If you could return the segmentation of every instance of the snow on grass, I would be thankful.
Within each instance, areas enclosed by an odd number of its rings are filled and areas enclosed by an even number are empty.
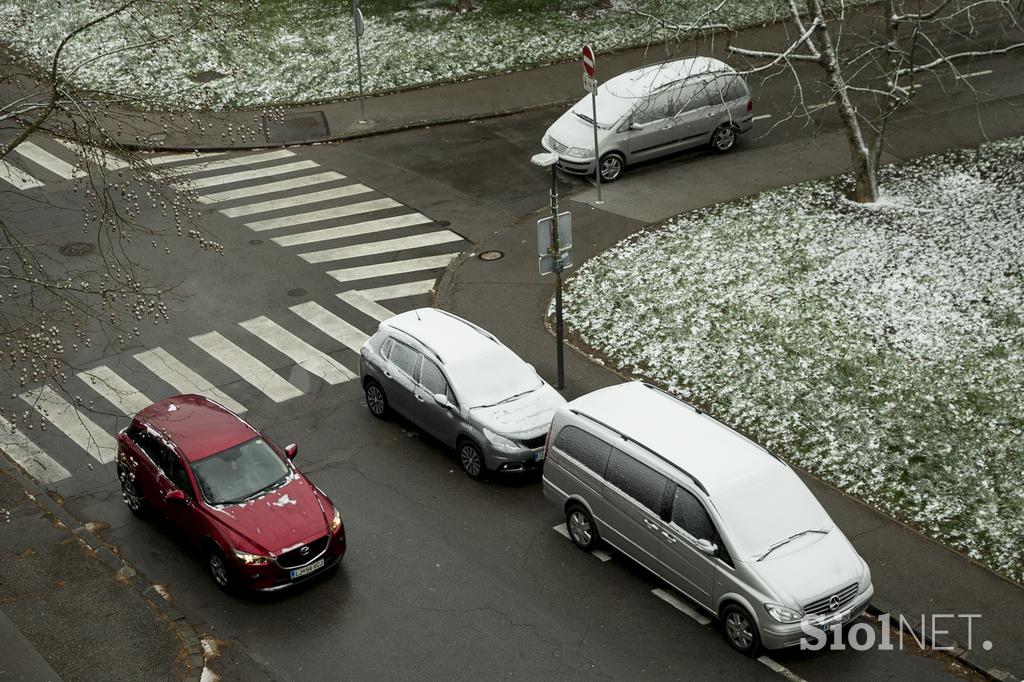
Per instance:
[[[127,33],[143,40],[144,35],[130,26],[146,25],[172,32],[173,15],[160,16],[160,1],[139,5],[143,18],[136,22],[107,22],[79,36],[69,47],[68,65],[83,64],[74,75],[76,83],[91,90],[132,94],[135,99],[198,108],[244,107],[354,96],[358,91],[354,27],[348,4],[302,0],[263,0],[259,11],[248,16],[253,39],[240,41],[219,34],[218,22],[210,21],[208,32],[190,31],[174,40],[180,50],[163,46],[126,50],[86,63],[88,59],[125,43]],[[703,0],[616,0],[605,7],[588,0],[564,0],[560,2],[477,2],[478,11],[463,13],[450,12],[452,1],[365,4],[365,32],[361,42],[364,90],[371,93],[441,81],[451,81],[575,58],[584,42],[601,52],[634,45],[651,45],[650,62],[665,58],[664,34],[657,24],[631,11],[631,7],[681,21],[692,21],[704,14],[710,4]],[[113,3],[102,0],[6,0],[0,6],[0,24],[20,27],[4,36],[5,43],[44,69],[62,36]],[[725,4],[714,20],[738,26],[769,21],[785,8],[779,3],[739,0]],[[207,70],[226,76],[199,86],[189,78]],[[407,7],[397,11],[391,5]]]
[[[885,200],[869,207],[843,200],[839,181],[806,183],[676,217],[661,227],[638,233],[583,265],[569,283],[565,296],[565,321],[586,344],[627,371],[655,381],[825,479],[1019,581],[1024,577],[1024,309],[1024,137],[884,169]]]

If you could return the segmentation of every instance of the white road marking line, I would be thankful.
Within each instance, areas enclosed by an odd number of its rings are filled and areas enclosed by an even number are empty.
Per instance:
[[[770,118],[773,116],[770,114],[764,114],[762,115],[756,116],[751,120],[756,121]]]
[[[378,301],[431,293],[436,280],[430,279],[418,281],[370,289],[365,289],[360,291],[361,294],[372,301]]]
[[[311,301],[299,305],[291,306],[290,310],[329,336],[335,339],[355,352],[359,353],[363,344],[368,337],[365,333],[328,310],[316,302]]]
[[[246,166],[293,157],[295,153],[288,150],[275,150],[277,151],[266,152],[212,161],[202,160],[195,163],[175,167],[171,169],[172,173],[180,175],[202,173],[216,170],[235,169]]]
[[[301,367],[332,385],[355,379],[356,375],[328,355],[302,340],[264,315],[241,323],[240,326],[263,340],[294,360]]]
[[[376,211],[391,208],[401,207],[400,203],[389,198],[385,198],[324,209],[278,218],[246,223],[246,227],[256,231],[261,231],[304,224]]]
[[[76,154],[90,161],[97,162],[104,166],[107,170],[122,170],[130,165],[127,161],[120,159],[106,151],[96,147],[88,148],[80,144],[71,142],[64,140],[55,138],[55,141]]]
[[[968,73],[959,75],[958,78],[962,80],[967,79],[993,74],[993,70],[983,70],[976,72]]]
[[[156,348],[135,354],[134,358],[165,382],[173,387],[182,394],[189,394],[194,393],[203,395],[218,402],[237,414],[247,413],[247,408],[233,399],[197,373],[186,366],[162,348]]]
[[[97,461],[103,464],[113,462],[116,451],[116,442],[112,436],[96,424],[83,413],[77,410],[53,389],[49,386],[45,385],[22,394],[21,398],[43,414],[47,421],[65,434]]]
[[[318,251],[299,254],[302,259],[309,263],[320,263],[347,259],[370,255],[376,255],[454,242],[464,240],[461,236],[448,230],[442,230],[429,233],[388,240],[368,242]]]
[[[757,660],[772,670],[791,682],[806,682],[805,680],[783,666],[763,654]]]
[[[347,177],[334,171],[327,172],[245,187],[238,189],[204,195],[199,197],[200,203],[214,203],[278,192],[292,189],[308,187],[312,185],[339,180],[343,180]]]
[[[363,313],[379,321],[383,321],[395,315],[394,313],[384,307],[362,295],[359,291],[351,290],[336,295],[342,300]]]
[[[45,184],[27,173],[3,160],[0,160],[0,179],[5,181],[18,189],[28,189],[42,186]]]
[[[77,373],[78,377],[126,415],[131,416],[151,405],[152,401],[104,364],[86,371]]]
[[[591,555],[603,562],[607,562],[611,560],[611,555],[606,551],[599,549],[590,550]],[[571,537],[567,529],[566,522],[553,527],[553,529],[571,542]]]
[[[187,161],[195,162],[199,160],[211,157],[224,155],[227,152],[213,152],[209,153],[205,152],[199,154],[192,152],[186,153],[172,154],[157,156],[147,159],[147,163],[152,166],[157,166]]]
[[[302,391],[284,379],[272,369],[217,332],[212,332],[192,337],[191,341],[237,374],[242,378],[275,402],[282,402],[302,395]]]
[[[250,204],[219,210],[219,212],[229,218],[233,218],[265,212],[300,206],[371,192],[372,188],[357,183],[336,188],[283,198]]]
[[[393,275],[445,267],[459,255],[458,253],[448,253],[439,255],[401,261],[334,270],[326,273],[340,282],[345,282],[382,276]]]
[[[433,220],[419,213],[412,213],[398,216],[367,221],[272,238],[272,242],[285,247],[366,234],[431,223]]]
[[[21,143],[15,150],[20,155],[42,166],[51,172],[65,179],[73,179],[85,176],[87,172],[83,169],[75,167],[31,142],[27,140]]]
[[[678,610],[686,614],[701,625],[707,625],[711,623],[711,620],[691,607],[674,594],[661,588],[652,589],[652,594],[666,602]]]
[[[195,179],[187,179],[173,183],[180,186],[188,186],[194,189],[198,189],[229,184],[289,173],[319,167],[316,162],[309,160],[305,160],[266,168],[248,170],[239,172]]]
[[[42,483],[53,483],[70,477],[70,472],[38,447],[21,432],[15,430],[9,422],[0,417],[0,448],[17,464],[28,474]]]

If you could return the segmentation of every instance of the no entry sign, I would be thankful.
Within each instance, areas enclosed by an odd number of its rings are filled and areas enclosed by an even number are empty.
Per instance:
[[[584,71],[589,77],[594,77],[596,62],[593,50],[589,45],[584,45],[582,49],[582,60]]]

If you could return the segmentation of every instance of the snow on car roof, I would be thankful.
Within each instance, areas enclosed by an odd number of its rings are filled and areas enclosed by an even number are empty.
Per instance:
[[[455,364],[460,358],[473,357],[492,353],[503,346],[489,333],[454,315],[432,308],[421,308],[416,310],[404,312],[386,320],[382,324],[398,330],[416,339],[421,343],[440,355],[440,359],[443,364]]]
[[[195,461],[257,437],[259,433],[238,416],[216,403],[202,396],[190,394],[176,396],[162,400],[142,410],[135,416],[135,420],[150,427],[168,438],[188,461]]]

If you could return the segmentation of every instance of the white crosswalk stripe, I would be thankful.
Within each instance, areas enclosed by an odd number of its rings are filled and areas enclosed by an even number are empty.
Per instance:
[[[301,206],[371,192],[372,188],[357,183],[336,188],[251,204],[220,210],[221,214],[231,218]]]
[[[384,198],[358,203],[350,204],[278,218],[246,223],[246,227],[256,231],[261,231],[327,220],[387,209],[401,207],[400,203],[389,198]]]
[[[26,139],[16,148],[16,152],[27,159],[42,166],[47,170],[65,179],[73,179],[85,176],[87,172],[83,169],[77,168]]]
[[[182,394],[198,394],[203,395],[223,405],[237,414],[247,413],[247,408],[236,401],[162,348],[157,348],[135,354],[134,358],[162,380]]]
[[[86,371],[78,372],[77,376],[108,401],[126,415],[131,416],[154,403],[107,366],[102,365]]]
[[[300,254],[301,258],[309,263],[318,263],[334,261],[364,256],[398,252],[411,249],[454,242],[464,240],[461,236],[448,230],[443,230],[424,234],[388,240],[371,242]]]
[[[87,148],[79,144],[56,138],[55,141],[59,143],[70,151],[90,161],[99,163],[105,168],[109,170],[121,170],[131,165],[126,161],[115,156],[99,148]]]
[[[341,282],[345,282],[389,275],[401,274],[437,268],[445,267],[458,256],[458,252],[400,261],[385,263],[328,271],[328,275]]]
[[[192,152],[175,154],[159,155],[152,156],[147,161],[150,165],[155,166],[165,165],[177,163],[185,161],[195,161],[216,156],[221,156],[227,152],[203,152],[199,154]]]
[[[275,151],[267,152],[212,161],[202,160],[196,163],[172,167],[172,172],[176,174],[190,174],[203,173],[216,170],[233,169],[296,156],[293,152],[286,150],[277,150]]]
[[[233,190],[207,194],[199,197],[200,203],[217,203],[256,196],[264,194],[269,194],[299,188],[305,188],[318,184],[346,179],[345,175],[332,171],[249,186]]]
[[[199,189],[230,184],[273,176],[286,174],[302,170],[319,167],[315,161],[305,160],[264,168],[241,171],[234,173],[217,175],[209,177],[197,178],[181,180],[175,183],[182,186],[186,185],[194,189]]]
[[[432,293],[436,280],[430,279],[393,285],[369,289],[364,289],[358,292],[371,301],[378,301]]]
[[[365,333],[328,310],[316,302],[311,301],[290,307],[292,311],[323,332],[354,351],[358,353],[368,337]]]
[[[77,410],[53,389],[45,385],[21,394],[22,399],[42,414],[47,421],[61,431],[97,461],[103,464],[113,462],[116,451],[116,443],[113,437],[97,425],[82,412]]]
[[[355,290],[351,290],[336,295],[342,300],[363,313],[379,321],[383,321],[393,316],[394,313],[372,300],[364,296],[361,292]]]
[[[28,189],[43,186],[44,183],[27,173],[3,160],[0,160],[0,179],[12,185],[18,189]]]
[[[356,375],[332,358],[299,338],[265,316],[261,316],[239,323],[243,328],[260,338],[291,358],[302,368],[320,377],[330,384],[335,385],[356,378]]]
[[[419,213],[411,213],[398,216],[367,221],[339,226],[272,238],[271,241],[281,246],[291,246],[375,233],[406,227],[417,226],[435,221]]]
[[[38,447],[21,432],[15,430],[9,422],[0,417],[0,448],[17,464],[28,474],[42,483],[54,483],[70,477],[70,472]]]
[[[272,369],[217,332],[212,332],[192,337],[191,341],[237,374],[254,387],[275,402],[282,402],[302,395],[302,391],[284,379]]]

